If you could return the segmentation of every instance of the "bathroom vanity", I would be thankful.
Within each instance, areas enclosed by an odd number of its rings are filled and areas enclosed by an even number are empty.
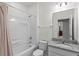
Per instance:
[[[48,55],[51,56],[79,56],[79,45],[66,43],[62,44],[64,43],[60,43],[55,41],[51,41],[49,42],[48,43]]]

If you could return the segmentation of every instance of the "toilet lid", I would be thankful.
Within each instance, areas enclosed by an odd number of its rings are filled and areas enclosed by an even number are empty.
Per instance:
[[[39,56],[43,55],[43,51],[38,49],[34,51],[33,55]]]

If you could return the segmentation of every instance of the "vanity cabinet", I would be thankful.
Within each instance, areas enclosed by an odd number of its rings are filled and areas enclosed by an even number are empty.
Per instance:
[[[52,46],[48,46],[48,55],[51,56],[78,56],[79,54],[75,52],[64,49],[57,47]]]

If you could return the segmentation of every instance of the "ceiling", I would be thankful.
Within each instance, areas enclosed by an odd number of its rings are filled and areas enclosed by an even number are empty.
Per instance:
[[[26,7],[31,7],[37,4],[35,3],[37,2],[18,2],[21,4]]]
[[[36,5],[36,4],[45,5],[53,7],[55,5],[59,3],[60,2],[17,2],[20,4],[26,7],[32,7]]]
[[[38,3],[42,5],[42,4],[45,5],[52,5],[52,6],[56,4],[57,3],[59,2],[18,2],[21,4],[26,7],[31,7],[37,4]]]

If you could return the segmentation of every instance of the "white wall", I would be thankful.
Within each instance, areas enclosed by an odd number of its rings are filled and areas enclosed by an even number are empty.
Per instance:
[[[70,25],[69,29],[70,27],[69,35],[72,36],[72,19],[74,18],[73,22],[74,22],[75,25],[74,26],[76,25],[75,20],[75,18],[77,18],[75,15],[76,10],[77,8],[76,9],[72,9],[66,10],[59,12],[53,13],[53,19],[52,17],[53,21],[53,25],[54,23],[53,30],[53,37],[56,38],[60,36],[58,34],[59,32],[58,20],[61,19],[68,19],[69,17],[69,27]],[[76,36],[77,33],[74,33],[75,36]],[[76,29],[73,30],[76,31]],[[76,38],[76,37],[73,38],[77,39]]]
[[[14,7],[14,8],[19,10],[25,13],[26,15],[26,13],[29,14],[28,12],[28,8],[24,6],[18,2],[7,2],[5,3],[12,7]]]
[[[74,30],[75,40],[78,40],[78,22],[77,24],[78,20],[78,8],[77,10],[78,6],[78,3],[68,3],[68,5],[66,6],[61,7],[57,8],[55,7],[53,11],[56,12],[58,12],[70,9],[76,8],[75,14],[74,17],[74,24],[75,22],[74,26]],[[53,25],[55,25],[54,23]]]
[[[32,27],[31,34],[33,38],[33,40],[35,40],[34,42],[36,42],[36,39],[37,37],[37,41],[38,39],[41,40],[51,40],[53,36],[54,33],[51,31],[53,31],[53,27],[55,24],[51,22],[53,22],[52,17],[53,17],[53,13],[62,11],[75,8],[79,8],[79,7],[78,3],[68,3],[68,5],[66,6],[60,7],[56,7],[56,3],[54,2],[41,2],[43,3],[39,2],[41,3],[37,3],[33,6],[27,9],[28,8],[25,8],[18,4],[18,5],[15,3],[10,3],[10,5],[15,6],[15,7],[19,5],[19,10],[20,8],[23,12],[24,11],[28,14],[32,15],[33,17],[31,18],[33,18],[32,22],[33,20],[32,24],[33,22],[35,27]],[[75,26],[76,30],[75,28],[75,33],[78,33],[76,32],[78,31],[77,27],[78,29],[77,25],[78,23],[77,22],[79,21],[77,20],[74,22],[77,23]],[[75,12],[76,19],[75,17],[76,20],[77,18],[77,12]],[[78,38],[79,36],[76,34],[75,35],[77,40],[77,36]],[[21,7],[23,7],[21,9],[20,6]],[[37,23],[37,24],[34,23],[38,22]],[[33,31],[36,30],[36,32]],[[78,11],[79,11],[79,9],[77,10]],[[34,28],[37,27],[36,29]],[[36,36],[36,35],[37,35],[38,36]],[[78,13],[78,14],[79,14],[79,13]]]
[[[52,37],[52,26],[51,13],[51,4],[53,8],[54,4],[50,2],[51,3],[45,3],[47,2],[43,3],[39,3],[39,40],[45,40],[49,41]]]
[[[51,40],[51,38],[52,38],[54,33],[52,31],[54,30],[52,29],[54,26],[55,25],[57,24],[51,22],[53,22],[52,16],[53,18],[53,13],[62,11],[75,8],[79,8],[78,7],[79,4],[74,2],[72,3],[73,2],[67,4],[69,5],[61,7],[56,7],[56,3],[50,2],[52,3],[48,2],[50,3],[39,3],[39,27],[40,25],[39,32],[39,39],[42,40]],[[79,32],[78,31],[77,27],[78,29],[77,25],[78,26],[77,24],[79,23],[77,23],[78,21],[77,12],[79,14],[77,11],[79,11],[79,10],[76,10],[75,15],[76,16],[75,19],[75,26],[74,24],[75,28],[75,33]],[[75,37],[78,41],[78,37],[79,37],[76,33],[75,35]],[[52,27],[49,25],[53,25]]]
[[[77,26],[78,35],[77,33],[78,41],[79,43],[79,17],[78,18],[77,22],[78,28]],[[78,6],[78,12],[77,12],[79,16],[79,6],[78,4]]]

